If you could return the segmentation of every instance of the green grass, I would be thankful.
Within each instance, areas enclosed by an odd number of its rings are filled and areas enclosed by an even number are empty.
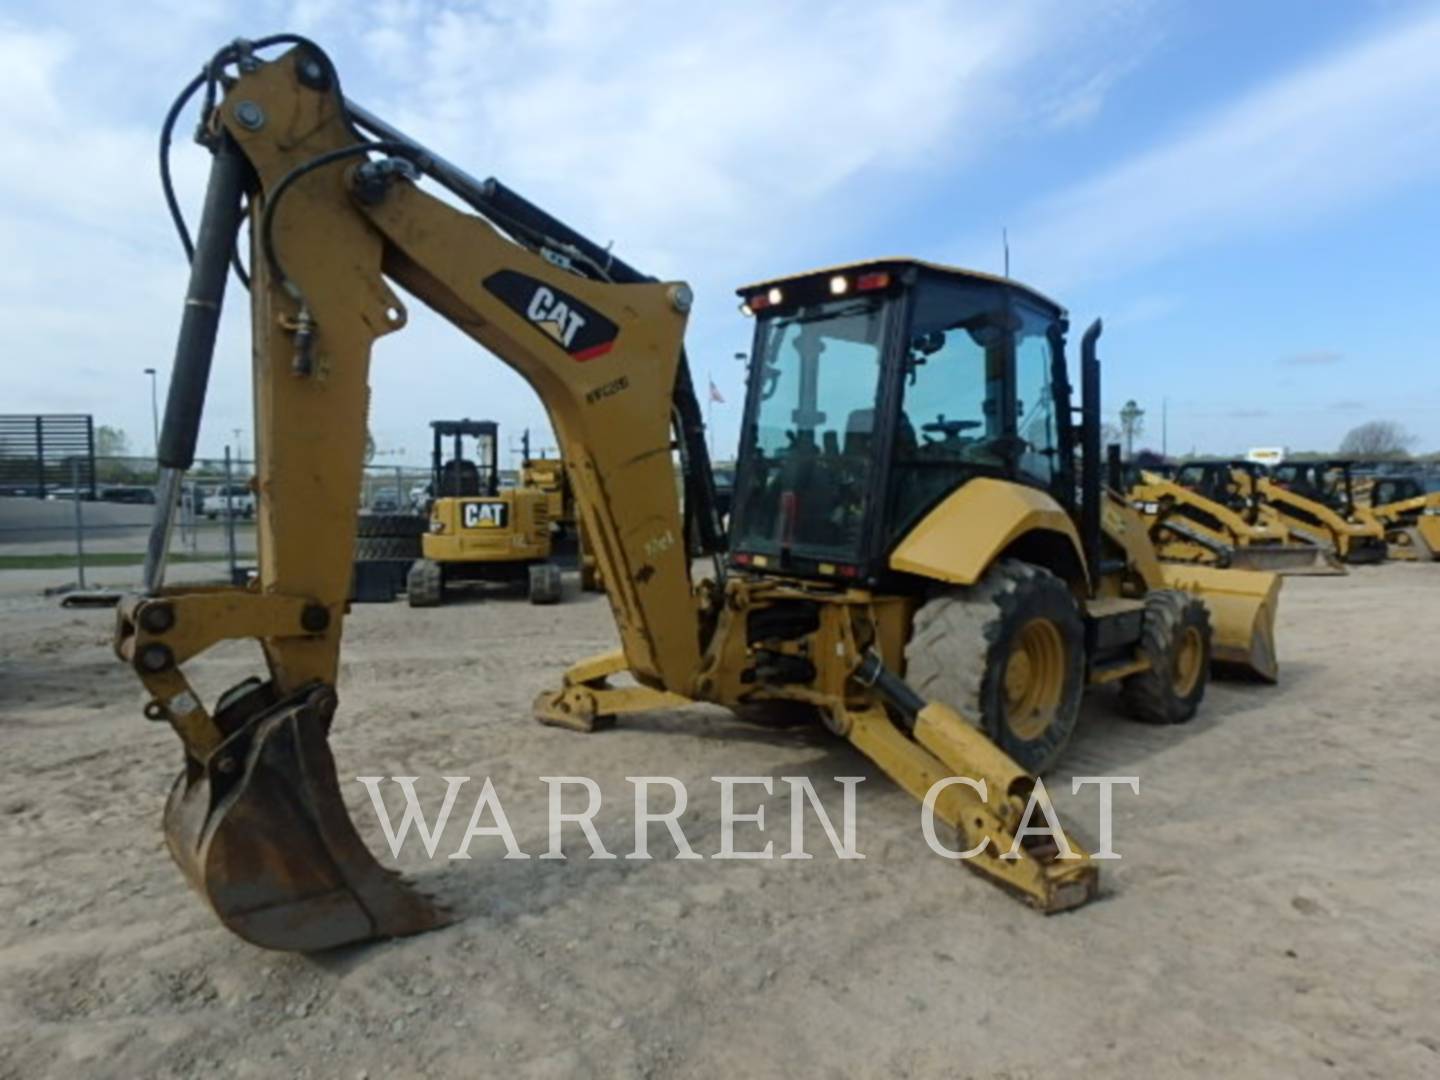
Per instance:
[[[0,570],[65,569],[75,566],[75,553],[64,553],[25,555],[0,555]],[[143,565],[145,553],[108,553],[86,553],[84,560],[86,567],[122,567]],[[173,553],[168,556],[168,563],[219,562],[227,560],[226,552],[210,553]],[[247,560],[253,561],[253,556],[237,556],[243,561]]]

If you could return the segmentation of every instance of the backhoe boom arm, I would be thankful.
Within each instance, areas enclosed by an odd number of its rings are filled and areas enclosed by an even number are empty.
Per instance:
[[[249,46],[223,49],[207,71],[239,68],[205,122],[213,174],[200,227],[161,441],[162,482],[142,595],[120,609],[115,649],[136,670],[150,695],[146,716],[171,723],[185,746],[185,763],[165,809],[167,843],[180,867],[231,930],[273,949],[313,948],[428,929],[445,915],[396,881],[366,851],[345,814],[327,744],[355,541],[373,341],[405,325],[405,305],[386,280],[394,281],[522,374],[548,408],[614,613],[629,670],[645,686],[689,694],[700,663],[702,622],[692,594],[689,545],[673,465],[672,421],[679,430],[695,532],[705,548],[719,545],[703,437],[681,349],[691,293],[685,284],[652,282],[615,260],[495,184],[482,186],[392,129],[371,143],[356,128],[380,122],[346,106],[329,58],[298,38],[297,47],[270,63],[255,62]],[[165,587],[163,562],[183,474],[192,461],[242,196],[249,208],[259,578],[248,588]],[[182,671],[183,662],[221,640],[243,637],[260,641],[270,678],[245,681],[207,708]],[[459,210],[416,186],[424,172],[494,220]]]

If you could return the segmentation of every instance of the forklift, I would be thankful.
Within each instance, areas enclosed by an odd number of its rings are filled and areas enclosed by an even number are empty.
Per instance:
[[[442,604],[447,587],[489,583],[525,588],[532,604],[552,604],[562,599],[561,569],[551,561],[550,499],[544,491],[528,487],[501,488],[498,464],[499,425],[492,420],[432,420],[433,439],[428,530],[422,538],[422,558],[413,563],[406,581],[410,607],[430,607]],[[465,456],[464,439],[475,439],[475,461]],[[451,440],[448,460],[445,441]]]

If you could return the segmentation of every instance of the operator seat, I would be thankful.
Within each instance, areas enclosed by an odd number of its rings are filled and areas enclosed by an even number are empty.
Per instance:
[[[445,463],[440,471],[438,497],[458,497],[477,496],[481,494],[481,482],[479,470],[475,463],[462,459],[452,459]]]

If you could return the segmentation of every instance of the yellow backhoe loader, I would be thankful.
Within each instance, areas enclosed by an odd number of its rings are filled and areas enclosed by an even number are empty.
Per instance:
[[[1242,494],[1227,465],[1212,467],[1187,463],[1170,477],[1149,469],[1135,469],[1127,492],[1132,505],[1148,523],[1151,538],[1162,560],[1227,567],[1271,571],[1284,574],[1345,574],[1344,566],[1326,548],[1313,544],[1291,543],[1288,529],[1277,519],[1261,520],[1258,498]]]
[[[498,425],[493,421],[457,420],[431,422],[433,441],[429,528],[422,538],[422,557],[411,566],[407,579],[407,596],[410,607],[428,607],[442,604],[447,588],[469,585],[503,584],[525,588],[532,603],[549,605],[562,599],[561,569],[552,560],[551,495],[533,486],[501,487],[498,464]],[[464,439],[474,439],[477,461],[465,456]]]
[[[1333,547],[1339,558],[1349,564],[1373,564],[1385,561],[1387,550],[1384,530],[1378,521],[1358,511],[1354,497],[1351,463],[1346,461],[1284,462],[1265,473],[1254,467],[1246,473],[1237,468],[1237,477],[1250,491],[1257,492],[1292,534],[1308,538],[1316,536]]]
[[[1430,491],[1421,478],[1413,476],[1383,476],[1372,479],[1362,499],[1357,489],[1357,511],[1376,520],[1385,531],[1389,558],[1405,561],[1426,561],[1440,559],[1440,489]]]
[[[885,259],[765,281],[740,293],[756,321],[727,563],[702,422],[682,342],[692,295],[683,283],[653,281],[494,180],[480,183],[342,95],[335,67],[316,45],[291,34],[225,46],[190,87],[210,85],[202,130],[213,156],[161,436],[160,494],[141,594],[119,608],[116,649],[148,691],[147,717],[172,725],[186,752],[163,819],[170,852],[228,929],[271,949],[314,949],[428,929],[445,915],[373,860],[346,816],[328,743],[362,458],[371,342],[407,321],[397,284],[522,374],[547,407],[614,614],[621,647],[578,663],[535,703],[539,720],[586,732],[625,713],[704,702],[805,707],[918,799],[952,774],[984,782],[939,790],[934,813],[976,871],[1045,913],[1074,907],[1096,895],[1099,868],[1070,837],[1071,859],[1054,836],[1017,838],[1037,771],[1055,761],[1073,731],[1084,686],[1118,683],[1127,709],[1147,721],[1178,723],[1195,714],[1214,658],[1274,678],[1275,575],[1159,563],[1139,517],[1101,482],[1099,322],[1083,334],[1080,422],[1076,425],[1065,356],[1066,315],[1055,303],[1016,282],[905,259]],[[191,461],[242,204],[251,208],[250,294],[256,398],[259,575],[251,589],[165,586],[162,573],[181,475]],[[259,641],[268,669],[207,705],[185,677],[185,662],[217,642],[242,637]],[[693,581],[688,535],[715,558],[712,576]],[[465,210],[422,189],[421,180],[440,185]]]

